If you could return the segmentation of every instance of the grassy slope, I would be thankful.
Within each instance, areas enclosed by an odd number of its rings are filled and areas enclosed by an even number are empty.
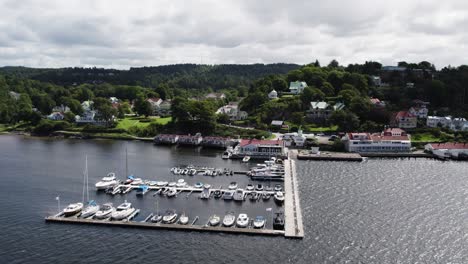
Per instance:
[[[119,121],[117,126],[116,128],[124,129],[127,130],[131,127],[135,126],[140,128],[144,128],[148,126],[151,123],[156,123],[164,125],[170,122],[171,121],[171,117],[161,118],[150,118],[153,120],[150,122],[141,122],[139,121],[143,118],[136,118],[130,117],[132,118],[125,118]]]

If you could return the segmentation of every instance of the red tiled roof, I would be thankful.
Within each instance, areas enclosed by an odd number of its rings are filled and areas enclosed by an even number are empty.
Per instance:
[[[266,140],[248,139],[242,139],[240,143],[240,145],[241,147],[252,144],[263,145],[279,145],[279,146],[283,145],[283,141],[281,140]]]
[[[432,148],[437,149],[468,149],[468,143],[433,143],[431,144]]]
[[[401,118],[416,117],[416,116],[412,114],[407,111],[401,111],[396,114],[396,118]]]
[[[371,139],[374,141],[383,141],[400,140],[410,140],[408,135],[400,136],[381,136],[383,135],[376,133],[378,134],[375,134],[371,135]]]

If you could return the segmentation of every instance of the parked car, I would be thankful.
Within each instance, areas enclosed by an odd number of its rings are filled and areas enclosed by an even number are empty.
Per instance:
[[[334,141],[340,138],[340,137],[336,135],[331,135],[333,136],[329,136],[331,137],[327,140],[330,141]]]

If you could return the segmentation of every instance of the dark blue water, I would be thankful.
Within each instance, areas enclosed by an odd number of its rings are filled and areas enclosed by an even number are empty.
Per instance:
[[[128,149],[129,171],[139,177],[152,180],[165,179],[174,181],[182,177],[189,183],[201,181],[217,186],[236,181],[243,186],[250,181],[244,176],[196,177],[171,175],[168,168],[182,164],[199,164],[243,170],[248,166],[236,161],[223,161],[220,152],[197,149],[158,147],[142,142],[60,140],[26,138],[15,136],[0,136],[0,219],[2,226],[0,234],[0,263],[187,263],[359,263],[468,263],[468,164],[420,159],[369,160],[363,163],[297,162],[305,233],[304,240],[291,240],[280,237],[270,237],[224,234],[56,224],[45,224],[44,217],[57,211],[56,195],[60,195],[62,204],[81,200],[84,157],[88,156],[90,183],[94,183],[109,171],[115,171],[121,178],[125,173],[125,148]],[[205,222],[211,213],[223,214],[227,211],[245,212],[251,215],[267,215],[266,208],[275,206],[273,202],[246,202],[242,204],[214,200],[202,201],[193,196],[186,199],[182,196],[175,199],[159,198],[160,209],[173,208],[184,211],[192,216],[197,215]],[[151,195],[138,200],[133,193],[123,196],[98,195],[92,190],[90,195],[100,203],[110,201],[117,205],[126,198],[143,211],[138,220],[151,212],[156,200]]]

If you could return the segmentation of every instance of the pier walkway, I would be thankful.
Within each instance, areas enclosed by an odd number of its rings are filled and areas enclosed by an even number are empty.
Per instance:
[[[285,162],[285,181],[284,185],[285,191],[285,205],[284,203],[285,211],[285,237],[294,238],[304,238],[304,232],[302,220],[302,214],[300,205],[299,192],[297,183],[295,161],[290,159]]]

